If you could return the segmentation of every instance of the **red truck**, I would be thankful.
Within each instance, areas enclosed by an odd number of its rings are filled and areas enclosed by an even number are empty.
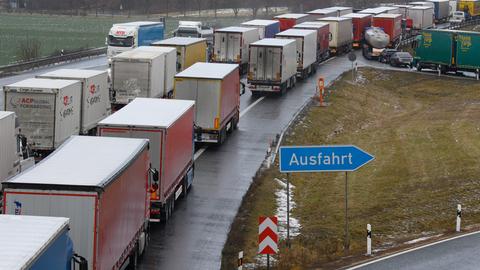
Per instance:
[[[317,61],[320,62],[326,60],[329,56],[329,47],[330,31],[329,24],[317,21],[309,22],[311,21],[307,22],[301,23],[294,26],[295,29],[302,29],[317,30]]]
[[[274,17],[274,19],[279,21],[280,23],[280,31],[284,31],[289,29],[296,25],[306,21],[309,19],[310,15],[308,14],[286,13],[288,14],[284,14],[280,15]]]
[[[390,36],[390,46],[393,47],[399,42],[402,31],[402,14],[393,14],[383,13],[385,14],[380,14],[373,17],[372,24],[373,27],[377,27],[383,29],[385,33]]]
[[[353,31],[353,47],[356,48],[360,48],[362,43],[364,39],[365,29],[371,27],[372,25],[372,15],[370,14],[355,13],[351,13],[349,14],[343,15],[342,17],[350,18],[352,19]]]
[[[149,139],[150,143],[151,170],[159,177],[150,184],[150,221],[155,222],[168,220],[174,209],[175,202],[181,195],[186,196],[187,192],[193,181],[194,167],[193,153],[194,147],[193,133],[194,113],[194,101],[161,99],[137,98],[114,114],[101,121],[98,125],[98,135],[109,137],[123,137]]]
[[[108,138],[84,136],[72,136],[54,152],[34,167],[18,175],[3,183],[4,191],[4,201],[3,210],[5,214],[20,215],[66,217],[70,219],[70,233],[76,253],[87,260],[89,270],[104,270],[119,269],[127,264],[135,266],[137,259],[144,251],[148,237],[149,219],[148,202],[149,167],[150,161],[148,150],[149,144],[148,139]]]

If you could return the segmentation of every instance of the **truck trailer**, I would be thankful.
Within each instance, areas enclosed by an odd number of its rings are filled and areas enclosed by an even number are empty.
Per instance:
[[[327,17],[336,17],[337,13],[337,11],[336,10],[326,9],[317,9],[307,12],[307,13],[309,16],[309,20],[315,20]]]
[[[317,62],[321,62],[328,59],[330,51],[329,50],[329,41],[330,37],[329,24],[316,21],[311,22],[305,22],[294,26],[294,29],[300,29],[313,30],[317,31]]]
[[[394,48],[400,40],[402,32],[402,14],[380,14],[373,17],[372,22],[372,26],[375,27],[382,28],[385,33],[389,35],[390,39],[390,46]]]
[[[70,219],[70,233],[76,253],[87,260],[89,270],[104,270],[119,269],[125,264],[135,264],[138,255],[143,253],[148,238],[149,200],[148,196],[150,161],[148,150],[149,145],[148,140],[142,139],[96,137],[85,136],[73,136],[53,153],[34,167],[4,182],[4,213],[41,216],[66,217]]]
[[[328,17],[322,18],[317,20],[317,21],[329,23],[330,30],[331,36],[329,44],[331,54],[340,54],[348,52],[352,49],[353,43],[353,26],[351,18],[341,17]]]
[[[242,27],[253,28],[254,28],[258,29],[259,33],[259,39],[268,38],[274,38],[276,34],[280,32],[280,25],[279,21],[275,20],[265,20],[255,19],[257,20],[253,20],[245,22],[241,24]]]
[[[232,64],[204,63],[197,63],[186,70],[176,75],[175,80],[175,98],[182,100],[190,100],[195,101],[195,142],[200,142],[222,144],[226,138],[227,134],[232,132],[237,128],[240,117],[239,115],[240,101],[240,77],[238,65]]]
[[[80,81],[82,85],[81,98],[81,109],[80,132],[82,134],[95,134],[95,127],[98,122],[108,116],[111,112],[111,107],[109,95],[108,80],[108,75],[107,71],[88,70],[80,69],[60,69],[37,76],[37,78],[55,79],[76,80]]]
[[[149,149],[152,167],[159,175],[157,182],[152,183],[150,190],[150,222],[167,221],[172,213],[176,201],[181,195],[185,197],[193,181],[194,167],[193,153],[194,145],[193,130],[194,122],[194,101],[138,98],[98,124],[98,136],[137,138],[149,139],[150,143]]]
[[[263,92],[274,92],[282,94],[286,93],[286,91],[294,86],[296,82],[297,65],[296,58],[296,40],[288,39],[264,39],[250,44],[250,53],[249,66],[247,78],[248,85],[253,96]]]
[[[449,18],[450,14],[450,1],[448,0],[425,0],[434,4],[434,10],[435,22],[444,22]]]
[[[177,73],[182,71],[186,69],[192,65],[198,62],[207,62],[207,40],[204,38],[180,37],[175,37],[153,43],[150,45],[154,46],[167,47],[171,47],[176,48],[177,52]]]
[[[72,135],[78,135],[80,131],[81,107],[81,98],[82,86],[81,82],[77,80],[45,79],[31,78],[10,85],[4,86],[4,94],[5,98],[4,102],[6,111],[13,111],[18,118],[20,131],[27,139],[31,148],[37,155],[39,159],[43,158],[59,146]]]
[[[19,212],[15,215],[0,215],[0,238],[2,242],[0,245],[0,269],[17,270],[29,269],[36,270],[44,269],[53,270],[69,270],[74,269],[87,270],[87,262],[84,258],[74,255],[74,247],[71,239],[69,235],[69,219],[62,217],[50,217],[32,216],[20,215],[23,213]]]
[[[355,13],[351,13],[341,16],[343,17],[352,19],[353,31],[353,47],[356,48],[360,48],[364,39],[365,30],[370,27],[371,27],[372,23],[372,15],[370,14]]]
[[[133,50],[122,53],[112,58],[111,72],[112,92],[112,101],[113,111],[116,111],[137,97],[159,98],[169,96],[165,89],[165,77],[166,77],[164,52],[156,51],[149,51],[137,48]]]
[[[214,36],[214,49],[212,59],[213,62],[218,63],[223,63],[238,64],[240,69],[240,73],[244,74],[248,65],[248,48],[249,44],[258,40],[259,40],[258,30],[256,29],[244,27],[227,27],[216,30]]]
[[[480,16],[480,0],[458,0],[457,5],[458,3],[458,7],[457,10],[465,12],[467,15],[467,19],[476,18],[474,17]]]
[[[3,147],[0,147],[0,194],[1,192],[1,183],[13,176],[17,174],[20,170],[20,154],[17,150],[17,138],[15,130],[16,128],[16,117],[14,112],[0,111],[0,145]]]
[[[310,19],[310,15],[308,14],[288,13],[286,14],[278,15],[274,17],[274,19],[279,21],[280,23],[280,31],[284,31],[294,27],[294,25],[307,21]]]
[[[173,94],[174,84],[174,77],[177,72],[176,70],[177,66],[177,53],[176,49],[171,47],[149,46],[141,46],[138,50],[143,50],[163,53],[164,60],[165,66],[164,68],[165,72],[164,84],[164,88],[167,94],[166,95],[167,98],[172,98]]]
[[[353,13],[353,9],[352,7],[334,6],[333,7],[329,7],[324,9],[331,10],[332,10],[336,12],[334,16],[335,17],[340,17],[347,14]]]
[[[413,6],[409,8],[408,9],[408,16],[412,21],[412,29],[416,30],[420,30],[430,28],[433,26],[434,22],[434,10],[432,7],[426,6]]]
[[[308,77],[316,71],[317,57],[317,30],[294,29],[290,29],[279,33],[276,36],[276,38],[283,39],[291,39],[296,40],[296,48],[297,78],[304,79]]]

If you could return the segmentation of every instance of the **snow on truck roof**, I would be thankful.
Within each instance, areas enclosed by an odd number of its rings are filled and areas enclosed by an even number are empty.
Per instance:
[[[340,17],[351,18],[362,18],[371,17],[372,15],[373,14],[363,13],[348,13],[350,14],[343,15]]]
[[[107,73],[107,71],[96,70],[78,69],[59,69],[57,70],[45,73],[40,75],[42,77],[60,77],[76,79],[80,79],[87,78]]]
[[[317,19],[317,21],[336,21],[336,22],[348,20],[352,20],[352,18],[342,17],[327,17],[323,18]]]
[[[168,128],[174,123],[187,111],[194,106],[195,102],[186,100],[161,99],[145,98],[136,98],[131,102],[120,110],[100,122],[98,126],[126,126],[147,127]]]
[[[242,33],[251,31],[255,31],[254,29],[247,27],[242,27],[233,26],[229,27],[221,28],[214,31],[217,32],[231,32]]]
[[[324,22],[317,21],[313,22],[306,22],[295,25],[293,28],[300,29],[304,28],[313,29],[319,29],[324,27],[329,26],[328,22]]]
[[[204,63],[198,62],[185,70],[179,73],[174,77],[179,78],[194,78],[215,79],[222,79],[237,69],[238,69],[238,64],[231,64],[209,63]]]
[[[144,21],[134,21],[136,22],[131,22],[121,23],[113,24],[113,26],[141,26],[148,25],[163,24],[162,22]]]
[[[62,217],[47,217],[37,216],[15,215],[0,215],[0,238],[2,243],[0,246],[0,269],[16,270],[19,269],[30,269],[37,258],[36,257],[44,252],[55,238],[63,231],[68,229],[69,219]]]
[[[277,36],[290,37],[290,36],[295,37],[304,37],[308,35],[317,33],[318,32],[314,30],[300,29],[290,29],[286,30],[275,35]]]
[[[6,111],[0,111],[0,119],[6,118],[7,117],[11,115],[12,114],[14,114],[14,112]]]
[[[308,14],[291,13],[286,13],[288,14],[284,14],[276,16],[273,18],[286,19],[298,19],[303,18],[309,16]]]
[[[121,53],[113,57],[112,60],[119,59],[148,59],[148,60],[157,58],[158,57],[159,57],[166,52],[164,52],[151,50],[144,50],[141,48],[135,48],[135,49]]]
[[[102,188],[109,184],[120,173],[148,146],[148,140],[144,139],[118,138],[110,137],[72,136],[55,151],[35,166],[1,184],[7,187],[17,184],[34,185],[56,186],[81,187],[98,187]]]
[[[263,39],[250,44],[250,45],[255,46],[266,46],[283,47],[292,43],[296,43],[297,42],[293,39],[281,39],[269,38],[265,38],[267,39]]]
[[[257,20],[253,20],[242,23],[242,25],[255,26],[266,26],[274,24],[278,24],[278,21],[276,20],[267,20],[255,19]]]
[[[393,14],[387,13],[383,13],[381,14],[375,15],[374,18],[395,18],[402,17],[402,15],[400,14]]]
[[[151,44],[157,46],[166,45],[181,46],[185,46],[201,42],[206,42],[206,39],[204,38],[183,37],[182,37],[173,37],[171,38],[159,41],[153,43]]]
[[[15,89],[19,88],[34,89],[44,89],[48,90],[53,89],[61,89],[70,86],[74,84],[79,84],[80,82],[76,80],[63,80],[53,79],[35,78],[32,78],[24,80],[8,85],[5,86],[5,87],[7,91],[11,88]]]
[[[328,9],[318,9],[314,10],[307,12],[308,14],[319,15],[324,15],[329,14],[336,13],[336,10]]]

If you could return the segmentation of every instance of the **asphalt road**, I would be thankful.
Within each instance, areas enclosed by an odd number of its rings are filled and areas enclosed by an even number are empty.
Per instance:
[[[480,269],[479,261],[480,255],[480,249],[478,248],[480,243],[480,233],[474,233],[455,239],[428,246],[405,253],[371,262],[366,265],[362,265],[354,267],[349,270],[378,270],[400,270],[404,269],[413,270],[449,270],[453,269],[458,270],[469,270]]]

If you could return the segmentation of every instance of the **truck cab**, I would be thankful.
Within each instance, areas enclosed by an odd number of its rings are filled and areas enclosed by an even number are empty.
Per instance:
[[[141,46],[148,46],[152,43],[164,39],[164,22],[129,22],[131,23],[114,24],[110,30],[106,39],[107,47],[107,56],[110,62],[112,57],[120,53],[131,50],[134,48]]]
[[[202,25],[202,22],[196,21],[179,21],[179,25],[178,27],[174,32],[174,36],[177,37],[186,37],[203,38],[207,39],[207,44],[213,44],[213,41],[214,33],[212,28],[205,26]]]
[[[465,22],[467,18],[467,14],[465,12],[461,11],[455,11],[449,21],[451,23],[460,23]]]

